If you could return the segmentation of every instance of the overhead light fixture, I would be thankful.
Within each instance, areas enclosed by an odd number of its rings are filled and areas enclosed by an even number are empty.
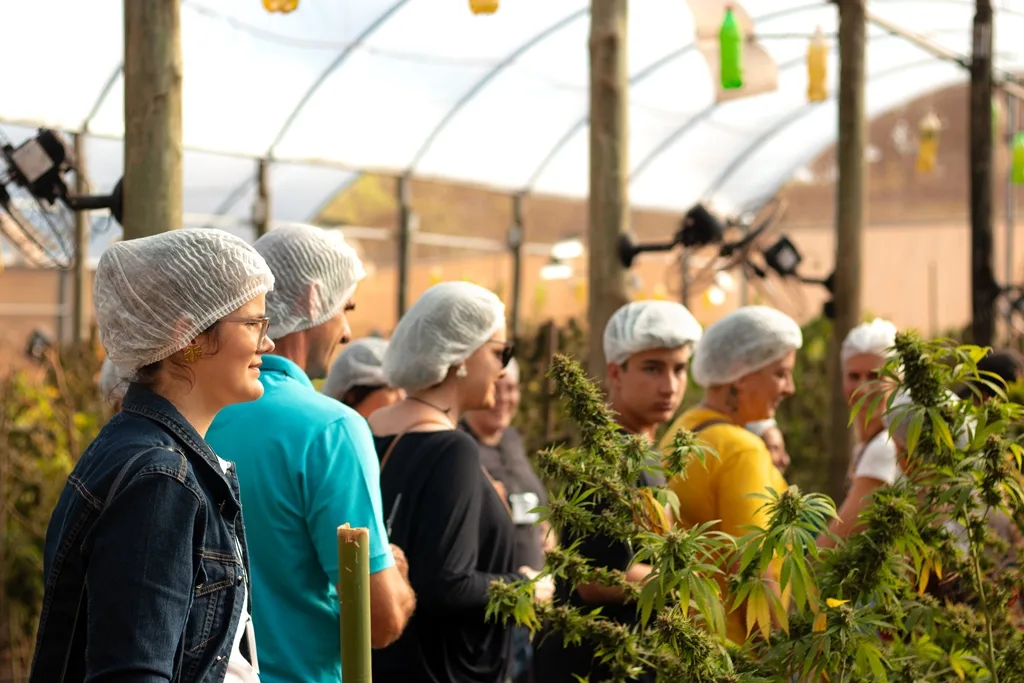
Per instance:
[[[541,279],[546,281],[559,280],[565,280],[570,278],[573,274],[573,270],[571,266],[563,262],[557,258],[553,257],[540,269],[540,275]]]
[[[22,187],[38,201],[48,205],[61,201],[74,211],[108,209],[119,224],[122,220],[123,198],[123,178],[118,181],[110,195],[77,196],[70,194],[64,175],[74,170],[76,161],[72,150],[62,135],[53,130],[41,128],[36,135],[17,147],[7,146],[0,148],[0,154],[6,159],[11,178],[0,180],[0,190],[6,181]]]
[[[726,298],[725,292],[717,286],[712,286],[707,290],[706,295],[708,302],[713,306],[720,306],[725,302]]]
[[[732,275],[726,271],[720,271],[715,274],[714,278],[715,286],[724,292],[731,292],[735,287],[735,281]]]
[[[570,260],[581,257],[584,251],[584,246],[579,236],[574,235],[562,239],[551,246],[551,256],[562,261]]]
[[[636,256],[641,253],[670,251],[677,246],[698,247],[721,243],[724,237],[724,228],[717,218],[702,204],[697,204],[684,214],[679,228],[669,243],[638,244],[627,234],[619,235],[618,252],[621,264],[627,269],[631,267]]]
[[[762,253],[767,265],[782,277],[792,277],[797,275],[797,270],[802,260],[802,256],[795,245],[784,235],[779,237],[778,241]]]

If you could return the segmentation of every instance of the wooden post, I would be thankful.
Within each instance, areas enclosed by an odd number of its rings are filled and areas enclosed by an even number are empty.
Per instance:
[[[125,123],[124,156],[124,237],[128,239],[155,234],[182,227],[183,195],[182,154],[182,67],[180,32],[180,3],[163,0],[124,0],[124,119]]]
[[[994,275],[994,234],[992,213],[993,193],[993,116],[992,112],[993,78],[992,74],[993,14],[991,0],[976,0],[973,30],[973,45],[971,67],[970,112],[970,191],[971,247],[972,343],[987,346],[993,343],[995,323],[995,305],[998,288]]]
[[[408,308],[408,281],[412,263],[412,252],[413,248],[412,237],[415,219],[410,206],[410,182],[407,176],[400,176],[397,182],[398,223],[397,246],[397,259],[398,282],[397,303],[397,317],[399,320]]]
[[[1013,143],[1017,131],[1018,109],[1018,99],[1012,94],[1006,93],[1006,154],[1007,161],[1005,199],[1005,242],[1004,246],[1005,262],[1004,285],[1010,285],[1015,282],[1014,265],[1016,197],[1016,187],[1013,181]],[[1012,344],[1013,338],[1013,323],[1014,313],[1013,306],[1007,306],[1006,321],[1006,345]]]
[[[628,228],[628,135],[627,0],[592,0],[590,38],[590,168],[588,245],[589,249],[588,343],[589,373],[603,382],[606,367],[603,350],[603,334],[606,323],[614,312],[628,301],[624,271],[617,255],[617,240]]]
[[[367,528],[351,528],[347,523],[337,529],[338,539],[339,583],[342,679],[347,683],[372,683],[372,667],[369,562],[369,538]]]
[[[840,69],[838,103],[838,135],[837,154],[838,176],[836,201],[835,300],[836,315],[830,352],[831,390],[831,458],[828,476],[829,494],[836,500],[842,500],[853,443],[852,435],[848,427],[850,409],[842,391],[842,374],[839,351],[846,336],[861,320],[862,238],[864,220],[866,119],[865,110],[865,57],[866,35],[865,0],[839,0],[840,25],[839,30]]]
[[[517,194],[512,197],[512,224],[508,231],[508,245],[512,259],[512,277],[511,300],[508,304],[510,311],[508,337],[514,341],[519,341],[522,280],[523,265],[522,264],[524,233],[522,214],[522,194]]]
[[[257,191],[253,209],[253,221],[256,240],[269,232],[272,216],[269,170],[270,162],[265,159],[259,159],[257,167]]]
[[[74,344],[80,344],[86,341],[88,334],[85,318],[86,307],[85,302],[85,291],[89,285],[89,275],[87,269],[91,213],[83,210],[75,212],[75,222],[74,241],[72,321],[71,339]],[[87,157],[84,132],[75,135],[74,142],[76,195],[85,196],[89,194],[89,185],[86,172]]]

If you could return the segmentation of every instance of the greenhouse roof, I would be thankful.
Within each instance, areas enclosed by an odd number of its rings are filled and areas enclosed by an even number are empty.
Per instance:
[[[312,220],[328,200],[366,171],[476,184],[504,192],[586,197],[588,185],[588,0],[503,0],[496,15],[473,16],[466,0],[303,0],[292,14],[267,13],[259,0],[181,0],[186,214],[250,217],[258,158],[271,160],[272,207],[276,221]],[[807,38],[819,25],[828,36],[837,30],[837,7],[823,0],[746,0],[739,3],[752,21],[756,43],[777,71],[776,89],[723,102],[716,84],[717,29],[691,9],[723,4],[717,0],[645,0],[629,4],[629,193],[633,207],[680,211],[703,199],[725,213],[741,212],[757,206],[836,138],[836,45],[831,39],[828,100],[807,103]],[[123,0],[35,0],[2,4],[0,121],[7,136],[18,142],[36,125],[89,133],[87,171],[95,188],[110,189],[121,174],[123,119]],[[967,79],[966,70],[874,25],[869,27],[867,110],[873,116],[930,92]],[[966,57],[971,43],[973,4],[970,0],[868,0],[868,10]],[[996,65],[1006,72],[1024,64],[1024,0],[996,0]]]

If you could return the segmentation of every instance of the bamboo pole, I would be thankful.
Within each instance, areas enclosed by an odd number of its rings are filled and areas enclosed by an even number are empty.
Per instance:
[[[372,683],[369,559],[369,538],[367,528],[351,528],[347,523],[338,528],[339,585],[342,679],[346,683]]]

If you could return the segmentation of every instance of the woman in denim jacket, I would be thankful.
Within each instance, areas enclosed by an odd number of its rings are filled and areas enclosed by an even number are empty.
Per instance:
[[[132,378],[119,413],[112,418],[78,461],[58,502],[47,531],[44,560],[45,590],[30,683],[76,683],[90,681],[255,683],[259,677],[248,604],[248,562],[236,478],[231,464],[219,459],[203,438],[217,411],[228,405],[257,399],[263,394],[258,372],[262,354],[274,350],[266,335],[265,295],[273,286],[273,275],[260,255],[240,239],[218,230],[181,230],[113,245],[101,256],[93,289],[100,340],[121,374]]]

